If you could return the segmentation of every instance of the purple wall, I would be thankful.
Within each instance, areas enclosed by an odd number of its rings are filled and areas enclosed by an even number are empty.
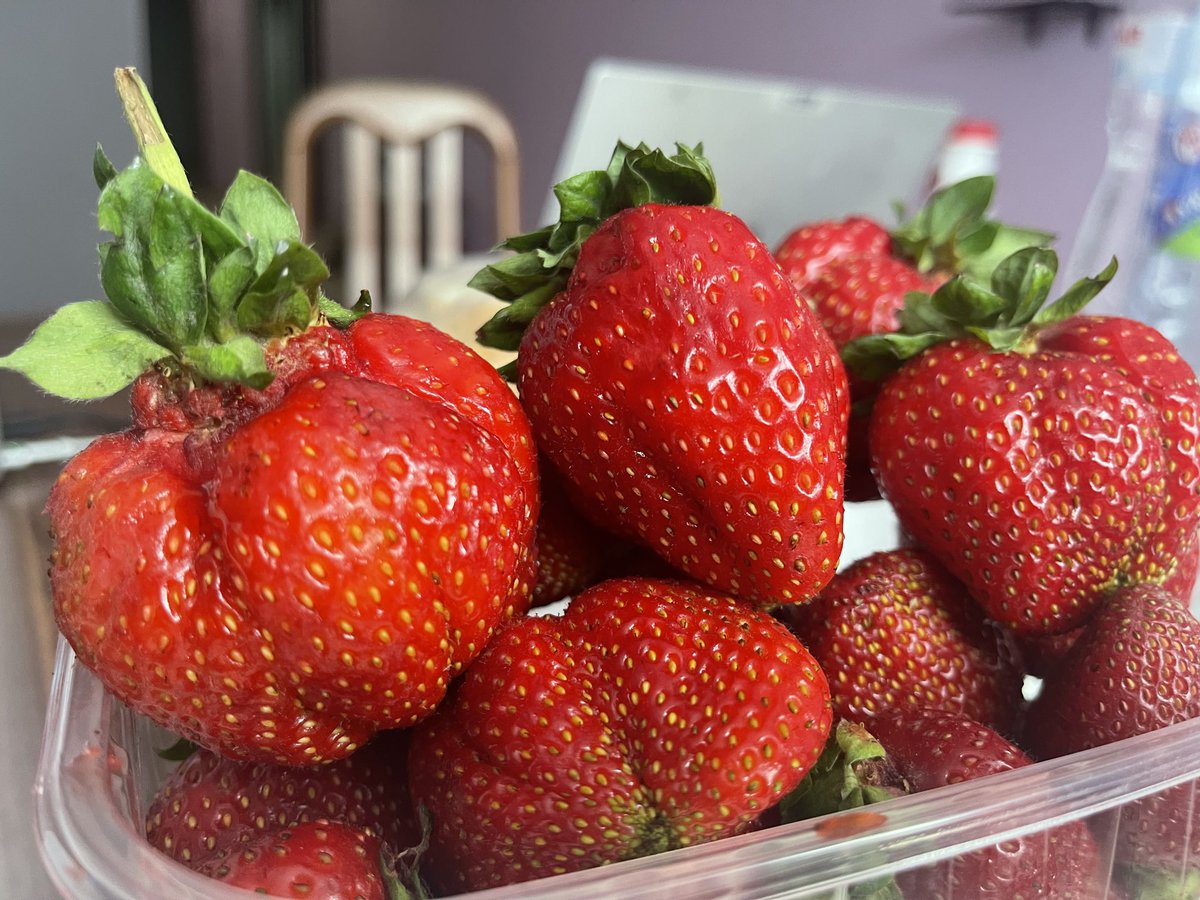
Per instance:
[[[1107,34],[1094,44],[1086,40],[1082,21],[1064,13],[1050,19],[1040,40],[1027,42],[1021,22],[988,16],[951,14],[946,0],[855,0],[837,3],[819,0],[613,0],[599,4],[571,0],[327,0],[322,8],[323,74],[329,80],[363,75],[445,80],[472,86],[489,94],[512,116],[523,154],[523,208],[527,226],[535,224],[585,69],[597,55],[695,65],[862,88],[957,98],[965,114],[993,118],[1001,130],[1000,212],[1011,220],[1058,232],[1062,251],[1067,249],[1103,162],[1110,63]]]

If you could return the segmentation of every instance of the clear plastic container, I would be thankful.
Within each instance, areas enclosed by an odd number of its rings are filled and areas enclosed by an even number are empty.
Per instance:
[[[1121,808],[1134,800],[1180,783],[1200,781],[1200,718],[1153,733],[1010,772],[869,807],[869,815],[853,812],[788,825],[628,862],[471,895],[478,900],[493,898],[705,898],[848,897],[849,888],[890,873],[953,858],[973,849],[1086,818],[1097,840],[1103,870],[1109,872]],[[156,788],[172,766],[155,752],[169,746],[174,738],[117,702],[61,641],[35,792],[35,820],[44,860],[63,896],[80,900],[157,900],[168,898],[232,900],[257,896],[204,878],[154,850],[142,839],[142,816]],[[865,550],[873,546],[895,546],[894,519],[876,516],[859,528],[852,508],[846,526]],[[1127,897],[1113,889],[1109,897]]]

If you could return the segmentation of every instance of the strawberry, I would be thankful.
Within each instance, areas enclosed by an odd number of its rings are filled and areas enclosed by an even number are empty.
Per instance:
[[[425,875],[434,886],[448,892],[479,889],[656,853],[745,831],[798,783],[820,755],[830,726],[829,691],[818,665],[788,631],[764,612],[683,582],[625,579],[602,582],[574,598],[562,617],[529,617],[504,627],[466,673],[436,714],[414,729],[409,760],[413,801],[429,809],[433,827]]]
[[[970,852],[936,864],[899,873],[896,877],[905,897],[989,900],[1043,897],[1089,899],[1103,895],[1099,881],[1097,848],[1084,822],[1077,821]],[[1028,766],[1033,762],[1026,754],[991,729],[957,712],[926,710],[907,710],[873,719],[870,729],[886,750],[888,756],[915,791],[926,791]]]
[[[1042,758],[1060,756],[1162,728],[1200,715],[1200,624],[1183,603],[1159,586],[1143,584],[1119,590],[1098,610],[1059,665],[1048,676],[1026,719],[1025,742]],[[1200,886],[1200,808],[1193,803],[1194,785],[1188,783],[1123,806],[1116,844],[1116,860],[1124,865],[1167,869],[1178,880],[1185,874],[1194,887]]]
[[[261,894],[287,898],[321,898],[325,900],[386,900],[389,896],[381,866],[381,846],[379,840],[369,833],[341,823],[319,820],[285,828],[273,828],[263,832],[223,861],[213,874],[215,879],[228,885]]]
[[[367,831],[397,852],[418,843],[421,835],[409,798],[405,763],[406,745],[399,732],[383,735],[351,757],[318,767],[295,767],[232,760],[198,748],[172,772],[153,797],[145,817],[147,842],[167,855],[204,874],[212,875],[222,861],[271,832],[319,820],[338,822]]]
[[[871,220],[860,217],[802,227],[786,238],[775,254],[782,267],[812,307],[839,350],[857,337],[894,331],[899,327],[898,315],[909,292],[932,292],[953,273],[968,272],[977,277],[988,277],[999,259],[1020,247],[1041,244],[1051,239],[1048,233],[1010,227],[984,218],[996,184],[991,176],[979,176],[936,191],[925,207],[891,234]],[[847,453],[846,500],[857,501],[876,499],[880,495],[869,470],[868,430],[869,412],[877,385],[850,375],[851,407]]]
[[[873,473],[903,527],[957,576],[991,617],[1023,635],[1063,633],[1081,625],[1108,591],[1123,582],[1165,582],[1182,565],[1190,565],[1200,513],[1200,446],[1194,436],[1200,409],[1200,384],[1170,343],[1150,327],[1127,320],[1074,315],[1115,273],[1115,262],[1099,276],[1079,282],[1052,304],[1044,307],[1058,263],[1052,250],[1023,250],[1001,263],[989,288],[960,276],[931,295],[911,295],[898,334],[863,337],[847,346],[844,356],[864,377],[883,374],[903,360],[903,366],[883,383],[872,412],[870,440]]]
[[[879,715],[921,707],[958,712],[1004,731],[1011,731],[1021,702],[1021,673],[1011,638],[989,622],[968,595],[965,587],[923,550],[900,550],[875,553],[839,572],[816,599],[809,604],[781,608],[777,614],[810,651],[829,679],[835,716],[867,724]]]
[[[148,136],[156,115],[134,74],[119,77],[143,148],[141,157],[119,174],[98,152],[99,222],[115,239],[102,247],[101,278],[109,299],[64,306],[0,365],[23,372],[50,391],[80,400],[131,386],[132,427],[98,440],[68,463],[46,503],[54,542],[50,573],[56,619],[78,657],[127,705],[199,744],[237,758],[305,764],[345,757],[379,731],[409,725],[430,714],[457,673],[479,652],[501,620],[529,606],[538,479],[531,430],[516,398],[492,368],[463,344],[420,322],[341,308],[320,294],[325,264],[300,241],[295,216],[271,185],[243,172],[215,215],[195,201],[165,135]]]
[[[788,278],[803,292],[814,282],[826,267],[838,260],[857,257],[880,258],[888,256],[892,253],[892,236],[883,225],[866,216],[851,216],[841,220],[825,220],[804,224],[786,235],[774,252],[775,257]]]
[[[761,606],[803,601],[816,593],[832,575],[840,552],[847,393],[845,375],[832,344],[765,248],[739,218],[710,206],[716,191],[708,161],[683,146],[676,156],[621,145],[607,172],[586,173],[557,186],[565,221],[506,243],[519,254],[481,272],[471,283],[511,303],[479,332],[483,343],[519,348],[516,369],[521,397],[540,449],[570,482],[582,512],[598,525],[651,548],[687,576]]]

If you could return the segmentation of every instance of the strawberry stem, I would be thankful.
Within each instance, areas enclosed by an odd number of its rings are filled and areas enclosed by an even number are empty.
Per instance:
[[[188,197],[193,195],[184,167],[167,133],[157,109],[144,82],[133,67],[116,68],[114,75],[116,89],[124,109],[125,114],[143,157],[153,172],[169,186]]]

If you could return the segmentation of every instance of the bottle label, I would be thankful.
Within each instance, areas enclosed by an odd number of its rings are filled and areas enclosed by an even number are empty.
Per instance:
[[[1172,113],[1164,124],[1154,190],[1151,199],[1151,222],[1155,240],[1163,250],[1182,256],[1200,259],[1200,116],[1191,110]]]

